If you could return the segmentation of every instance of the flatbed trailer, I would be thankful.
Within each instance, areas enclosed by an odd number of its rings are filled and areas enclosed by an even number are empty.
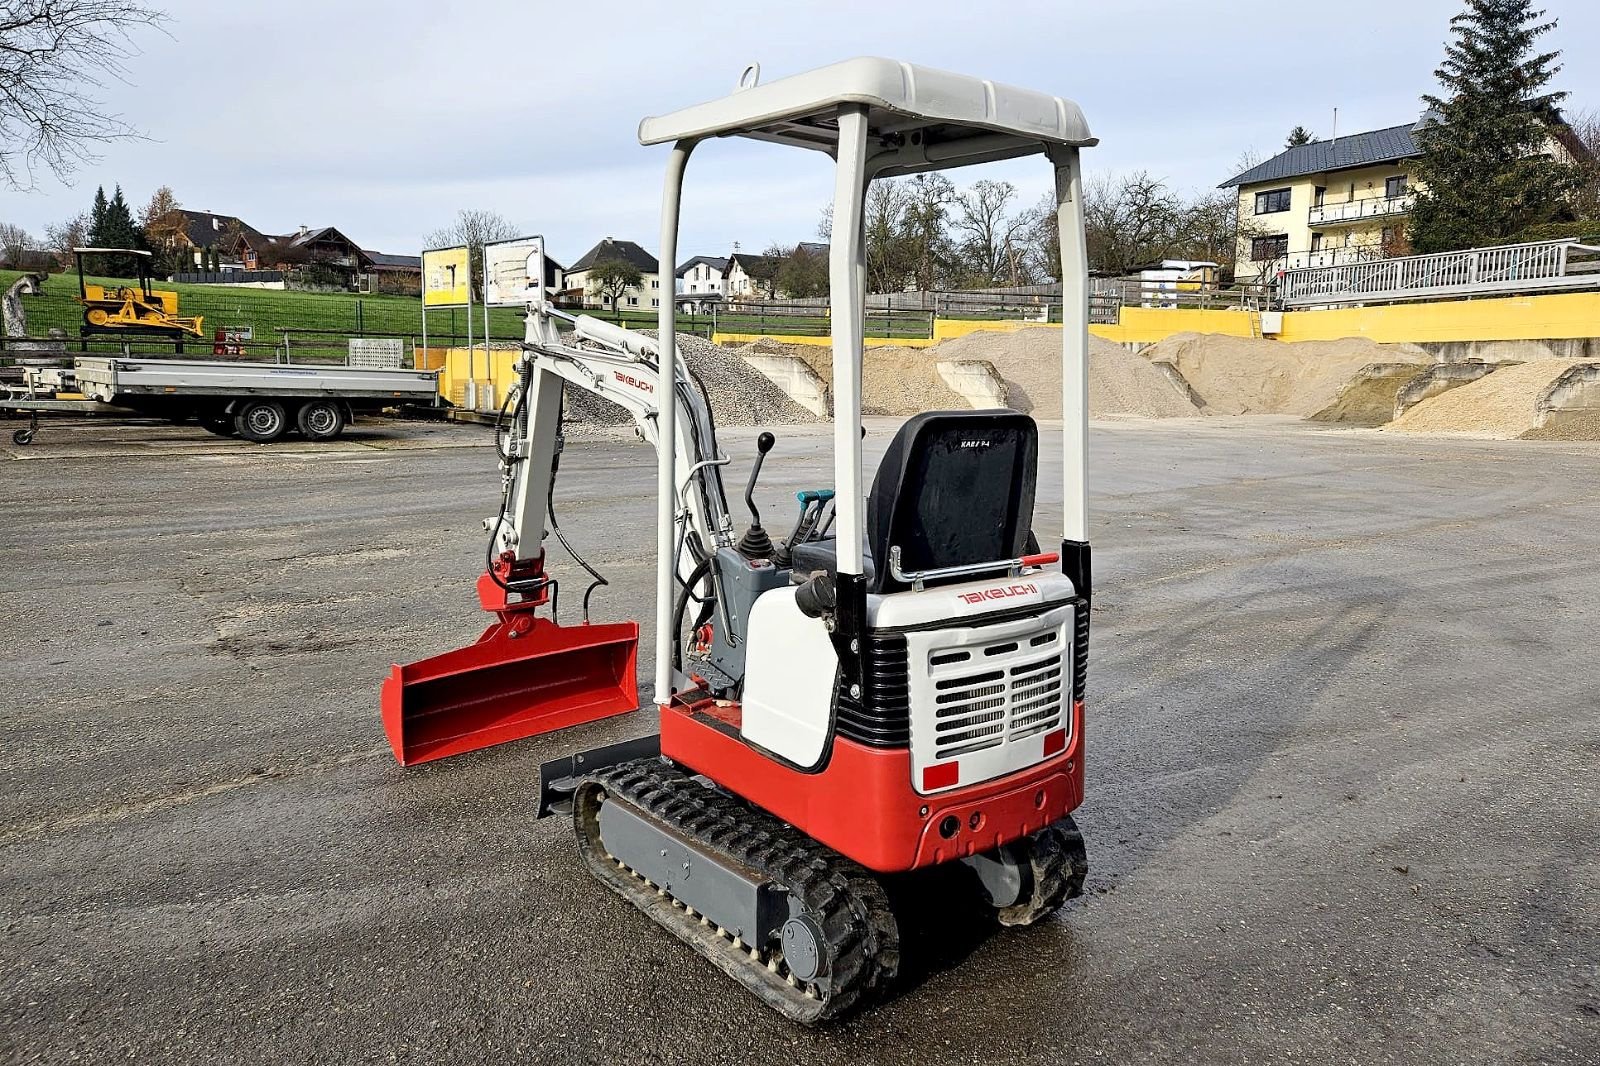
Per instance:
[[[324,441],[337,437],[359,412],[402,404],[433,405],[439,403],[438,370],[148,358],[136,356],[77,356],[72,369],[35,374],[24,388],[0,400],[0,407],[29,415],[30,425],[13,433],[14,443],[27,445],[37,431],[39,413],[61,412],[153,416],[179,422],[195,420],[212,432],[267,444],[296,429],[307,440]]]

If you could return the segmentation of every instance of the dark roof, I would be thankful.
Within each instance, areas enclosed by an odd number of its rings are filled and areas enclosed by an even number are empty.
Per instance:
[[[724,257],[697,255],[684,262],[676,269],[676,276],[681,277],[694,266],[704,263],[719,273],[726,269],[728,260]]]
[[[1254,184],[1419,157],[1421,152],[1413,134],[1425,119],[1384,129],[1313,142],[1288,149],[1220,184],[1219,188]]]
[[[774,278],[784,260],[775,256],[756,255],[736,253],[729,258],[727,267],[723,270],[725,276],[731,272],[732,267],[736,263],[751,277],[763,280]]]
[[[566,270],[573,273],[591,270],[601,262],[617,260],[632,264],[643,273],[658,273],[658,260],[634,242],[605,238]]]
[[[369,250],[363,250],[363,254],[377,269],[408,270],[421,271],[421,261],[420,256],[386,254]]]
[[[819,255],[825,257],[829,255],[830,247],[828,243],[812,242],[800,242],[796,245],[795,252],[803,252],[809,255]]]
[[[262,236],[260,232],[235,216],[221,215],[209,212],[180,209],[177,213],[183,217],[183,230],[190,243],[196,247],[208,247],[235,230],[244,236],[258,238]]]

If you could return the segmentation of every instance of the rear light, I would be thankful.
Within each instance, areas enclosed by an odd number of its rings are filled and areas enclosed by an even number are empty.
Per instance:
[[[1057,754],[1065,749],[1067,732],[1064,728],[1058,728],[1047,733],[1044,738],[1043,754],[1047,757]]]
[[[925,767],[922,776],[922,786],[924,791],[931,791],[955,785],[959,779],[959,761],[950,761]]]

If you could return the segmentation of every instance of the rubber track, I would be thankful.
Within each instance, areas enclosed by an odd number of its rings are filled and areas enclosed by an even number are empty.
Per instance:
[[[1027,899],[997,911],[998,920],[1005,926],[1030,926],[1058,910],[1068,899],[1080,896],[1087,871],[1086,845],[1074,819],[1070,815],[1032,834],[1023,842],[1029,862],[1032,888]]]
[[[712,787],[659,760],[645,759],[605,768],[581,779],[574,797],[574,824],[580,850],[591,872],[771,1006],[793,1020],[808,1024],[836,1019],[867,1006],[885,992],[898,973],[899,933],[883,887],[869,871],[765,812]],[[822,931],[826,942],[827,972],[811,985],[791,985],[778,953],[766,945],[738,946],[725,934],[690,915],[694,900],[674,901],[670,895],[616,864],[599,838],[598,815],[603,802],[624,801],[706,851],[742,863],[785,887]],[[761,953],[752,959],[751,946]]]

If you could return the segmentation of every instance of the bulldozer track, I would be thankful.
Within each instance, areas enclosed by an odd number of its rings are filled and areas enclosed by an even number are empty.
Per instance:
[[[654,758],[612,766],[581,778],[573,798],[574,824],[580,851],[594,875],[786,1017],[808,1024],[839,1018],[872,1002],[895,980],[899,963],[899,933],[883,887],[870,872],[770,815]],[[786,889],[824,936],[826,969],[814,981],[800,982],[788,970],[777,944],[746,944],[661,888],[635,873],[609,854],[599,832],[599,808],[609,802],[624,802],[693,843],[698,850],[745,865]]]

